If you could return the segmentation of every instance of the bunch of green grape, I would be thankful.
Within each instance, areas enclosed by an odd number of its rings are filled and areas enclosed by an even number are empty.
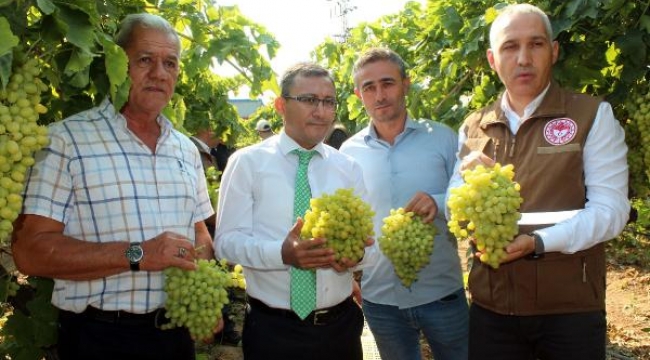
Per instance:
[[[627,110],[629,115],[629,119],[625,125],[626,139],[628,146],[628,161],[630,176],[630,186],[636,196],[640,198],[644,198],[650,195],[650,93],[643,94],[641,89],[647,89],[648,84],[640,85],[633,88],[625,104]]]
[[[246,289],[246,282],[245,277],[243,273],[243,269],[242,265],[238,264],[236,264],[230,274],[231,275],[232,287],[237,288],[244,290]]]
[[[437,228],[431,223],[423,223],[421,217],[416,215],[412,212],[407,212],[402,208],[390,209],[390,215],[383,219],[382,234],[379,240],[379,246],[384,255],[390,260],[393,265],[396,274],[405,287],[410,287],[413,282],[417,280],[418,272],[428,264],[430,256],[433,250],[435,236],[437,232]]]
[[[447,206],[451,215],[448,225],[451,232],[459,239],[473,238],[477,249],[481,252],[480,261],[489,265],[496,269],[506,256],[505,247],[518,233],[518,220],[522,217],[518,210],[523,200],[520,195],[520,185],[513,181],[514,175],[514,166],[510,164],[503,166],[498,163],[491,167],[477,166],[471,170],[466,170],[462,173],[465,184],[451,190]]]
[[[37,125],[39,114],[44,113],[48,110],[41,104],[41,93],[49,88],[40,80],[40,69],[37,59],[32,58],[21,64],[14,66],[11,77],[5,89],[0,89],[0,245],[6,241],[13,229],[12,224],[21,210],[23,200],[21,194],[24,184],[27,169],[35,163],[33,153],[48,144],[47,127]]]
[[[211,337],[213,332],[222,316],[222,307],[229,302],[227,288],[232,284],[230,275],[223,265],[213,260],[200,259],[196,261],[197,266],[196,270],[187,271],[175,267],[167,268],[164,272],[166,276],[164,289],[167,295],[165,305],[166,317],[170,319],[169,323],[163,325],[163,329],[168,329],[183,326],[187,327],[193,339],[206,339]]]
[[[327,238],[327,246],[335,250],[337,261],[346,258],[356,262],[363,258],[366,240],[374,235],[373,220],[374,213],[369,205],[353,193],[351,188],[342,188],[337,190],[332,194],[324,194],[318,198],[311,198],[310,203],[310,209],[305,213],[304,222],[301,233],[301,238],[305,239],[316,238]]]

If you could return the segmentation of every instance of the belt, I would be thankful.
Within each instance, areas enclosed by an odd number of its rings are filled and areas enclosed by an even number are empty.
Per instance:
[[[351,296],[340,303],[331,307],[312,311],[305,319],[301,319],[293,310],[274,308],[270,307],[259,300],[248,296],[248,303],[252,309],[258,310],[267,314],[288,318],[305,324],[314,325],[326,325],[336,320],[337,319],[355,304]]]
[[[107,311],[88,306],[84,312],[75,315],[99,322],[139,327],[152,327],[159,328],[163,325],[169,323],[170,321],[165,315],[165,309],[161,308],[145,314],[137,314],[119,310],[117,311]]]

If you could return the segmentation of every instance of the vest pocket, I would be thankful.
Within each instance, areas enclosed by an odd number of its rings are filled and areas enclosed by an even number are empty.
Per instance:
[[[585,256],[570,256],[547,257],[537,262],[537,309],[542,312],[556,313],[592,310],[600,308],[603,301],[600,297],[598,287],[603,285],[595,267],[589,262],[590,258]]]
[[[537,149],[537,153],[540,154],[554,154],[568,152],[576,152],[581,151],[581,149],[580,144],[574,143],[571,144],[554,146],[550,146],[538,147]]]
[[[473,151],[481,151],[485,153],[488,145],[492,139],[489,137],[482,137],[480,138],[468,138],[464,144],[461,150],[460,157],[461,159],[468,154]],[[492,156],[492,153],[487,155]]]
[[[490,270],[488,265],[482,264],[479,260],[475,258],[472,267],[475,267],[470,272],[468,280],[468,285],[470,290],[472,302],[473,301],[484,306],[494,303],[493,296],[493,282],[491,278],[491,272],[495,270]]]

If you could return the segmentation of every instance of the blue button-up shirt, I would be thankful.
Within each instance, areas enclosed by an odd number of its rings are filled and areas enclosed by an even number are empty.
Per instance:
[[[376,213],[374,223],[377,240],[379,240],[383,218],[389,215],[390,210],[406,206],[410,199],[420,190],[432,196],[438,207],[438,213],[434,221],[438,230],[429,264],[419,272],[417,281],[412,284],[410,289],[403,286],[397,277],[389,260],[381,253],[377,265],[363,270],[362,287],[364,299],[376,303],[408,308],[435,301],[463,287],[460,259],[458,255],[456,239],[449,233],[445,216],[445,195],[449,180],[453,172],[457,142],[457,135],[451,128],[433,121],[407,119],[404,131],[395,138],[394,145],[379,139],[373,126],[368,126],[347,140],[341,147],[341,152],[350,155],[361,165],[370,203]]]

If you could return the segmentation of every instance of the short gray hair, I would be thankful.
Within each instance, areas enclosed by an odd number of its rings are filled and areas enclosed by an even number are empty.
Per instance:
[[[506,6],[501,10],[496,18],[492,23],[489,36],[490,36],[490,47],[494,50],[496,43],[496,30],[501,27],[501,23],[508,19],[513,15],[520,14],[531,14],[538,15],[543,22],[549,42],[553,42],[553,30],[549,19],[546,13],[545,13],[539,8],[533,5],[524,3],[520,4],[514,4]]]
[[[180,53],[180,38],[174,29],[168,21],[160,16],[148,13],[140,13],[136,14],[129,14],[123,19],[119,27],[119,30],[115,36],[115,43],[124,49],[126,49],[132,40],[132,34],[136,28],[140,28],[153,29],[169,35],[174,38]]]
[[[306,77],[324,77],[330,80],[334,86],[335,81],[329,71],[320,65],[309,62],[300,62],[288,68],[283,75],[280,82],[281,88],[281,96],[288,96],[291,88],[294,84],[295,78],[299,76]]]
[[[407,65],[405,61],[397,53],[390,49],[384,48],[371,48],[364,52],[356,62],[353,67],[353,74],[355,81],[355,88],[356,86],[356,75],[360,69],[369,64],[381,61],[388,61],[394,63],[398,68],[401,76],[404,80],[408,77],[406,73]]]

